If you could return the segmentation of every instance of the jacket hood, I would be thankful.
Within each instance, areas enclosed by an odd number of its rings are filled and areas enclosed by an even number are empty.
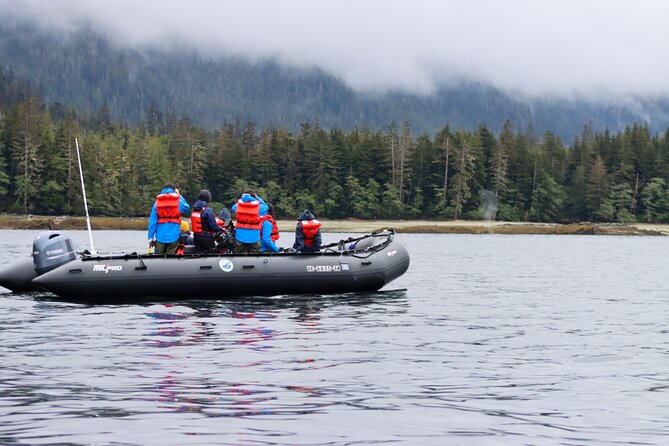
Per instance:
[[[220,219],[226,221],[224,222],[228,222],[232,219],[230,211],[226,208],[223,208],[219,214],[219,217]]]
[[[305,210],[298,218],[297,220],[299,221],[308,220],[312,220],[316,218],[309,210]]]
[[[250,202],[256,200],[256,198],[255,197],[248,194],[243,194],[241,197],[241,201],[246,202]]]
[[[193,210],[196,211],[200,211],[206,207],[208,206],[208,202],[200,200],[197,200],[193,207]]]
[[[175,191],[174,189],[170,188],[164,188],[161,192],[161,194],[174,193]]]

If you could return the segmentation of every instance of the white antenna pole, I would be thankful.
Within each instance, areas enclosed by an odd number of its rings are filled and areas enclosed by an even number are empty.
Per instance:
[[[85,207],[86,219],[92,255],[96,255],[97,253],[94,247],[91,226],[88,208],[87,205],[86,195],[83,174],[81,161],[79,147],[77,138],[75,138],[75,143],[77,152],[78,164],[79,168],[82,191],[84,206]]]

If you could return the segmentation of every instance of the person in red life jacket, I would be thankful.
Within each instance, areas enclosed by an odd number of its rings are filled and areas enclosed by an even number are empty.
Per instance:
[[[236,229],[235,234],[237,242],[235,253],[260,253],[260,215],[264,215],[268,209],[267,205],[253,190],[246,190],[239,198],[236,204],[232,205],[232,211],[236,213]]]
[[[261,225],[260,252],[279,252],[279,247],[274,243],[280,238],[279,231],[274,218],[274,207],[271,203],[267,203],[268,211],[260,217]]]
[[[298,218],[295,237],[295,242],[293,246],[293,249],[299,252],[316,252],[320,251],[322,243],[322,239],[320,231],[321,224],[309,210],[305,210]]]
[[[194,204],[191,216],[191,227],[193,232],[194,244],[198,252],[215,252],[215,237],[217,233],[221,232],[225,229],[216,223],[216,217],[214,211],[208,206],[212,196],[208,190],[201,190],[199,194],[198,201]]]
[[[151,211],[148,228],[148,239],[150,245],[155,245],[154,253],[159,255],[170,254],[175,254],[178,247],[180,232],[181,216],[190,212],[190,207],[185,199],[179,194],[179,190],[171,183],[167,183],[161,192],[157,197]]]

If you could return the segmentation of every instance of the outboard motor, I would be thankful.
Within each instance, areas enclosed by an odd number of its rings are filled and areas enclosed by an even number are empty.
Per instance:
[[[66,236],[56,232],[50,231],[41,233],[37,236],[33,243],[33,251],[32,258],[26,258],[0,272],[0,287],[6,288],[16,293],[35,291],[40,290],[32,284],[32,280],[38,276],[59,266],[74,260],[76,257],[71,240]]]
[[[71,239],[67,236],[53,231],[49,231],[38,234],[33,243],[33,253],[32,255],[35,270],[38,276],[58,267],[73,260],[77,257]]]

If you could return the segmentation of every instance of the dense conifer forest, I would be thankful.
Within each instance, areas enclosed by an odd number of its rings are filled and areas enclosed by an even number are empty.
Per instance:
[[[232,204],[241,191],[250,186],[276,205],[279,216],[293,217],[306,207],[322,217],[469,219],[488,218],[550,222],[579,221],[624,222],[628,221],[669,222],[669,129],[658,136],[645,126],[633,124],[618,132],[596,132],[587,124],[569,146],[549,131],[537,136],[531,131],[517,131],[508,119],[499,129],[480,124],[474,131],[444,126],[433,136],[424,133],[414,137],[410,121],[390,122],[383,131],[358,126],[348,130],[322,128],[317,119],[303,123],[296,132],[282,127],[258,127],[251,121],[226,123],[212,131],[196,125],[186,116],[150,105],[142,123],[130,127],[113,120],[105,107],[86,115],[58,104],[46,104],[30,86],[5,72],[0,75],[0,211],[48,214],[81,214],[83,209],[74,139],[79,139],[90,210],[94,215],[145,216],[165,181],[174,181],[191,203],[201,188],[210,188],[217,207]]]

